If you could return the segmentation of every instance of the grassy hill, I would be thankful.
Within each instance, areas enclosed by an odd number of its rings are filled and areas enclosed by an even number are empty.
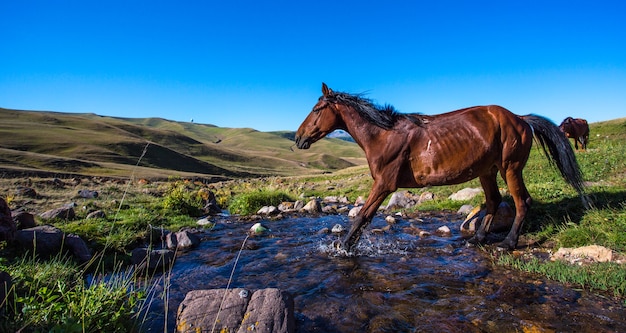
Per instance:
[[[171,121],[159,118],[119,118],[85,114],[13,110],[0,108],[0,170],[6,173],[40,173],[79,174],[127,177],[134,171],[137,178],[165,178],[171,176],[193,176],[219,179],[223,178],[256,177],[272,175],[285,176],[326,172],[365,164],[364,154],[357,145],[338,139],[325,139],[306,152],[297,150],[293,147],[293,132],[262,132],[246,128],[222,128],[211,125]]]

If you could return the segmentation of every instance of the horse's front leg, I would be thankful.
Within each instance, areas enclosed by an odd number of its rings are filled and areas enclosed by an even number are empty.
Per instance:
[[[364,205],[352,222],[350,230],[344,239],[342,244],[342,248],[349,252],[354,252],[354,251],[364,229],[371,221],[379,207],[387,196],[394,191],[385,186],[381,186],[379,182],[375,182],[373,187]]]

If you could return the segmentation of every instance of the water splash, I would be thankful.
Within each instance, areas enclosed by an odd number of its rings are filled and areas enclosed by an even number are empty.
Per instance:
[[[374,237],[365,233],[357,245],[355,252],[349,252],[337,245],[340,241],[336,239],[334,240],[328,239],[320,240],[318,247],[318,251],[331,257],[352,257],[356,256],[379,257],[389,255],[407,255],[409,250],[414,247],[406,244],[406,242],[402,242],[384,237]]]

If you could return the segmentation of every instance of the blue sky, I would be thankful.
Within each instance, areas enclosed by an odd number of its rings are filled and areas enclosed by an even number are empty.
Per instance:
[[[0,107],[31,110],[90,113],[131,118],[156,117],[228,127],[249,127],[264,131],[297,129],[320,95],[322,81],[334,90],[366,94],[377,103],[394,105],[401,112],[440,113],[474,105],[499,104],[518,114],[543,114],[558,124],[566,116],[585,118],[591,122],[626,117],[626,1],[477,1],[190,1],[70,1],[0,0]]]

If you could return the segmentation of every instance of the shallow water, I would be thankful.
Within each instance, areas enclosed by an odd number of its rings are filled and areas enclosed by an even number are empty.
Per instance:
[[[349,219],[345,216],[289,218],[277,221],[261,221],[272,230],[262,235],[245,238],[252,223],[234,222],[229,218],[220,219],[213,230],[202,234],[203,241],[199,247],[178,256],[168,279],[167,300],[168,312],[160,299],[155,299],[151,308],[152,317],[143,329],[152,332],[174,331],[177,307],[189,290],[226,288],[239,251],[243,247],[229,288],[241,287],[252,290],[273,287],[290,292],[294,296],[297,332],[626,332],[625,307],[619,301],[573,289],[529,275],[509,271],[493,266],[486,252],[466,245],[459,232],[460,221],[454,216],[425,217],[420,220],[401,219],[387,231],[379,231],[388,224],[380,217],[376,217],[363,236],[355,254],[348,257],[335,251],[331,243],[339,239],[337,235],[318,232],[324,228],[331,228],[337,223],[349,228]],[[434,230],[445,224],[453,231],[451,236],[437,236]],[[431,236],[421,237],[412,234],[411,225],[430,232]]]

